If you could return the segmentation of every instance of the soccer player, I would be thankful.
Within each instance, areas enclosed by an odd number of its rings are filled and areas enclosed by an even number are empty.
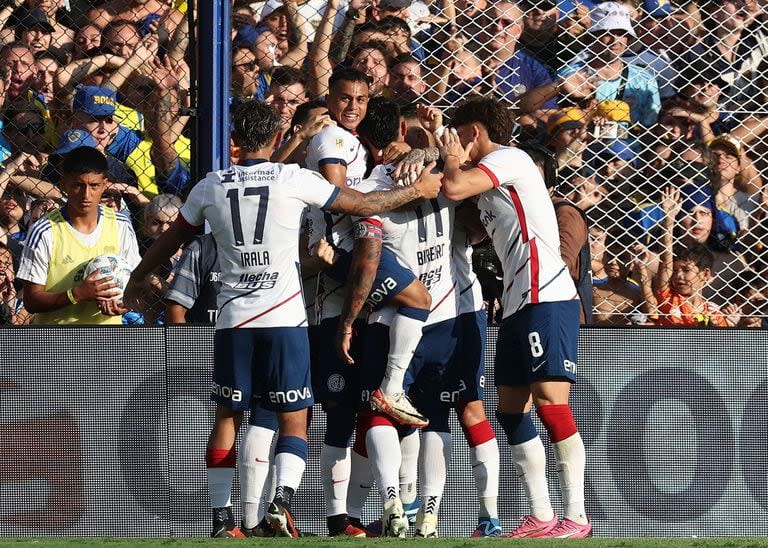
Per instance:
[[[350,284],[344,319],[348,321],[360,307],[372,277],[380,278],[377,263],[383,249],[393,251],[397,260],[421,276],[436,303],[410,365],[409,375],[412,379],[420,370],[413,390],[430,418],[430,424],[423,431],[421,450],[422,504],[416,518],[416,536],[428,537],[437,536],[437,516],[444,488],[451,448],[451,437],[448,422],[451,407],[455,407],[471,449],[474,473],[481,505],[481,522],[475,536],[496,536],[501,533],[497,514],[498,474],[498,446],[482,405],[484,335],[487,324],[477,278],[472,274],[467,230],[461,225],[473,217],[460,210],[463,223],[454,222],[455,202],[439,198],[410,212],[398,212],[358,221],[366,230],[357,230]],[[359,128],[360,135],[374,156],[392,141],[403,136],[401,120],[397,104],[383,99],[371,101],[369,114]],[[365,342],[373,358],[365,361],[367,369],[381,363],[380,344],[386,344],[386,339],[374,334],[386,332],[387,314],[382,314]],[[401,500],[405,511],[410,501],[402,491],[408,477],[415,477],[415,461],[409,462],[408,435],[401,441],[402,461],[400,469]],[[393,167],[388,166],[375,170],[372,180],[387,187],[393,184],[389,174]],[[486,237],[473,206],[474,214],[474,232]],[[373,424],[386,435],[386,425],[374,417]],[[384,533],[394,534],[391,520]],[[372,230],[381,220],[381,231]],[[390,476],[394,472],[387,462],[386,466]]]
[[[497,415],[511,445],[513,460],[523,483],[532,511],[510,535],[514,537],[585,537],[591,534],[591,524],[586,515],[584,505],[585,450],[568,402],[571,384],[576,379],[579,306],[575,287],[559,252],[559,238],[554,209],[541,174],[529,156],[522,151],[506,146],[511,137],[513,119],[509,110],[496,100],[483,98],[467,101],[458,107],[452,119],[452,129],[440,139],[441,156],[444,161],[444,193],[455,201],[477,195],[481,219],[504,266],[503,322],[499,334],[495,364],[496,383],[499,400]],[[530,412],[532,402],[549,435],[559,462],[559,474],[564,503],[564,517],[559,521],[551,506],[547,484],[544,448],[533,423]]]
[[[351,465],[349,448],[354,430],[357,402],[359,369],[350,367],[336,355],[328,345],[320,345],[317,351],[317,366],[313,375],[317,396],[334,428],[326,430],[321,456],[321,469],[329,531],[331,535],[351,533],[347,523],[346,492]],[[354,133],[367,114],[369,88],[368,77],[362,72],[352,69],[340,69],[331,76],[326,103],[329,115],[338,125],[326,127],[310,141],[307,151],[307,166],[320,172],[328,181],[341,188],[355,188],[363,178],[368,168],[369,153]],[[402,386],[406,368],[421,335],[421,329],[430,309],[430,297],[425,287],[395,261],[391,260],[387,263],[391,268],[371,296],[377,304],[388,301],[395,301],[400,307],[394,324],[390,354],[390,373],[370,400],[372,404],[397,418],[402,423],[423,426],[428,422],[412,405],[404,393]],[[351,220],[346,215],[334,215],[312,208],[308,220],[311,230],[309,242],[313,248],[322,237],[332,246],[338,257],[334,266],[321,274],[316,297],[320,337],[325,333],[330,337],[335,333],[344,297],[343,292],[350,263],[353,241]],[[353,318],[344,330],[348,345],[351,337]]]
[[[209,489],[213,511],[213,537],[244,536],[233,520],[230,498],[236,456],[235,441],[244,410],[248,409],[253,396],[261,396],[265,407],[278,412],[279,436],[275,446],[276,490],[265,517],[278,536],[299,536],[290,511],[292,497],[304,473],[307,451],[307,410],[314,402],[309,379],[309,353],[304,305],[301,294],[297,244],[303,211],[308,204],[332,211],[367,215],[395,208],[421,198],[432,198],[439,192],[440,178],[425,171],[415,186],[364,195],[350,189],[334,187],[316,173],[295,166],[268,162],[279,134],[280,116],[272,107],[254,100],[238,106],[233,121],[236,143],[241,149],[241,165],[210,174],[193,188],[175,223],[151,247],[133,273],[126,289],[125,302],[138,307],[146,276],[208,222],[219,251],[222,285],[218,300],[212,399],[218,403],[206,453]]]
[[[117,284],[111,276],[102,277],[97,271],[84,278],[84,271],[91,259],[102,254],[120,255],[132,266],[137,264],[140,258],[136,236],[128,217],[100,204],[101,197],[107,186],[108,163],[103,154],[93,147],[79,147],[68,153],[62,163],[61,189],[67,196],[67,202],[63,208],[52,211],[37,221],[30,230],[23,252],[17,277],[24,281],[24,298],[26,310],[35,314],[34,324],[120,324],[122,314],[128,311],[115,300]]]

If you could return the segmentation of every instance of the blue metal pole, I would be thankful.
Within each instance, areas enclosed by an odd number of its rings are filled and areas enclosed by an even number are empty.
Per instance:
[[[198,0],[197,74],[198,96],[198,105],[196,130],[198,160],[196,164],[196,180],[202,179],[208,172],[226,168],[229,164],[230,127],[229,121],[231,40],[230,23],[231,10],[230,0]]]

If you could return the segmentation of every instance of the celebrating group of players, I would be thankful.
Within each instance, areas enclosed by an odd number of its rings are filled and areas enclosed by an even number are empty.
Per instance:
[[[328,422],[320,457],[328,528],[331,535],[362,536],[375,534],[360,523],[362,504],[374,479],[383,502],[381,535],[404,537],[415,513],[415,536],[437,537],[437,518],[451,451],[449,411],[455,409],[470,449],[479,503],[477,536],[501,536],[498,508],[499,448],[482,404],[486,321],[480,288],[471,266],[471,245],[489,236],[504,267],[504,317],[497,344],[495,378],[499,399],[497,418],[507,437],[517,471],[531,510],[508,536],[578,538],[592,534],[584,506],[585,450],[567,401],[576,376],[579,303],[575,287],[559,253],[559,238],[554,209],[539,170],[527,154],[509,145],[514,121],[511,112],[493,99],[473,98],[455,109],[450,129],[440,128],[437,139],[441,168],[429,162],[409,185],[395,180],[395,165],[372,165],[405,137],[405,127],[396,104],[380,97],[369,101],[368,77],[352,69],[341,69],[332,76],[325,108],[334,123],[321,130],[307,145],[306,168],[269,161],[280,142],[280,116],[271,106],[255,101],[241,104],[234,113],[233,134],[240,151],[239,166],[210,174],[193,188],[174,226],[160,237],[135,270],[124,295],[127,303],[139,301],[145,276],[207,223],[217,244],[222,284],[218,298],[212,399],[218,404],[206,454],[214,536],[299,536],[290,505],[306,466],[308,409],[318,400],[323,406]],[[564,509],[559,518],[549,500],[544,447],[532,420],[532,405],[545,426],[557,456]],[[237,456],[235,440],[244,411],[251,410],[239,457],[244,521],[237,527],[233,516],[230,497]],[[271,461],[274,465],[274,491],[266,486]],[[266,490],[272,502],[259,507]]]

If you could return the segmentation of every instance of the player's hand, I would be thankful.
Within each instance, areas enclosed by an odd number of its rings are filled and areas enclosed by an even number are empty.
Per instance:
[[[98,307],[102,314],[109,316],[119,316],[124,314],[130,310],[126,307],[116,299],[111,300],[103,301],[98,301]]]
[[[305,124],[303,124],[297,133],[301,140],[308,140],[310,139],[319,133],[326,127],[331,126],[335,126],[336,122],[331,119],[327,112],[313,114]]]
[[[442,136],[436,139],[441,158],[445,161],[450,157],[454,157],[459,160],[459,165],[465,164],[469,159],[474,143],[470,142],[466,147],[462,146],[458,135],[455,129],[451,128],[450,130],[444,132]]]
[[[143,296],[148,292],[148,285],[146,280],[142,279],[138,279],[132,274],[123,293],[123,304],[130,309],[140,311],[144,310],[144,303]]]
[[[394,171],[391,176],[394,182],[400,186],[407,186],[413,184],[417,179],[424,167],[425,153],[423,149],[414,149],[409,152],[396,166]]]
[[[83,283],[73,289],[73,295],[77,301],[106,301],[114,299],[119,294],[118,285],[112,276],[101,277],[100,271],[94,271],[84,279]]]
[[[441,111],[434,107],[423,104],[417,104],[417,116],[419,121],[424,128],[433,134],[443,125],[443,116]]]
[[[392,164],[404,158],[411,150],[411,146],[404,142],[391,142],[384,150],[380,152],[380,155],[384,164]]]
[[[350,354],[353,331],[350,327],[345,327],[341,325],[336,333],[335,342],[336,350],[338,355],[343,361],[349,365],[353,365],[355,364],[354,360]]]
[[[314,247],[312,251],[312,255],[324,262],[329,266],[334,264],[338,258],[336,253],[332,246],[324,239],[320,239]]]
[[[436,198],[440,191],[442,184],[442,179],[443,175],[441,172],[433,173],[432,171],[437,164],[434,162],[430,162],[422,171],[415,183],[412,186],[416,187],[419,191],[421,198],[428,199]]]

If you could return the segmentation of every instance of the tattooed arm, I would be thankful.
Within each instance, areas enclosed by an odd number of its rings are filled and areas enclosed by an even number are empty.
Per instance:
[[[366,217],[380,213],[390,211],[412,201],[420,199],[429,199],[437,197],[441,187],[442,174],[430,172],[435,165],[434,161],[426,166],[417,180],[412,185],[383,191],[376,191],[364,194],[348,188],[341,188],[339,193],[329,210],[336,212],[349,213],[361,217]]]
[[[336,337],[336,346],[339,356],[349,364],[354,364],[354,360],[350,354],[350,349],[353,332],[353,323],[363,309],[374,282],[381,255],[382,243],[381,223],[373,219],[364,219],[357,223],[355,229],[356,237],[352,254],[352,259],[347,279],[347,293],[344,303]]]

